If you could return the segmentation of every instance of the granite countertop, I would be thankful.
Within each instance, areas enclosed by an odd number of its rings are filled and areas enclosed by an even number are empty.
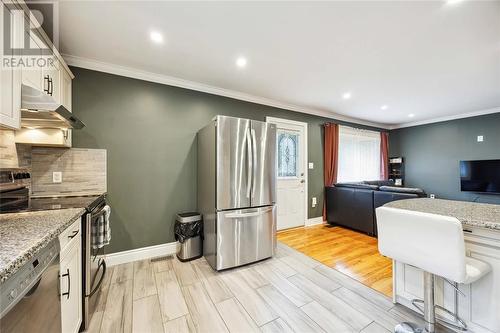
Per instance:
[[[4,282],[7,278],[17,271],[20,267],[30,260],[37,252],[58,236],[77,219],[85,213],[85,208],[73,208],[69,209],[53,210],[3,214],[0,215],[0,283]]]
[[[383,206],[389,207],[442,215],[456,217],[464,226],[481,227],[500,231],[500,205],[468,202],[450,200],[423,198],[417,198],[394,201]]]

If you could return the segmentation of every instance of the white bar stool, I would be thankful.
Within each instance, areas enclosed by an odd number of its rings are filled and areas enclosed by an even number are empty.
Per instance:
[[[461,325],[455,325],[448,323],[462,330],[467,330],[466,323],[455,314],[436,305],[434,301],[434,276],[439,276],[455,283],[454,287],[456,288],[456,283],[469,284],[481,278],[491,270],[489,264],[466,256],[462,224],[456,218],[452,217],[379,206],[376,210],[378,233],[378,247],[381,254],[397,261],[417,267],[424,271],[424,309],[420,309],[415,303],[422,303],[422,300],[413,300],[412,302],[419,310],[423,311],[425,323],[425,330],[412,323],[403,323],[396,325],[395,333],[410,332],[435,332],[435,325],[436,321],[435,308],[438,307],[454,316]]]

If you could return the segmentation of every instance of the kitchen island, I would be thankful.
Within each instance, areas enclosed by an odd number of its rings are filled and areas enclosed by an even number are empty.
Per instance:
[[[419,198],[390,202],[384,206],[389,207],[448,216],[457,218],[463,225],[466,250],[466,255],[479,260],[489,263],[492,269],[486,276],[472,284],[458,285],[459,292],[441,278],[436,278],[436,303],[459,315],[467,323],[469,331],[481,333],[500,333],[500,205],[456,201],[439,199]],[[414,310],[411,300],[416,298],[423,299],[423,271],[415,267],[395,261],[393,265],[393,301]],[[448,245],[443,243],[443,247]]]

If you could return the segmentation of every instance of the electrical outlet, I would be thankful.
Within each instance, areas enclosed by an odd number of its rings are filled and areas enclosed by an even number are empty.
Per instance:
[[[313,162],[309,162],[308,164],[308,168],[310,169],[314,169],[314,163]]]
[[[62,183],[62,172],[53,172],[52,179],[54,184],[55,183]]]
[[[483,142],[484,140],[484,136],[482,135],[478,136],[477,137],[477,142]]]
[[[316,207],[317,203],[317,198],[316,197],[312,197],[312,206],[313,208]]]
[[[432,199],[435,199],[435,194],[430,194],[430,196],[428,196]]]

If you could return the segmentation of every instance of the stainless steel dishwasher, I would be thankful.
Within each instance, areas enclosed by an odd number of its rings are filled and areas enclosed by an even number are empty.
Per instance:
[[[60,295],[64,295],[64,291],[59,291],[60,278],[65,278],[64,274],[59,276],[59,242],[57,238],[50,243],[6,280],[0,284],[0,332],[5,333],[17,332],[26,333],[39,332],[43,333],[61,332],[61,312]]]

